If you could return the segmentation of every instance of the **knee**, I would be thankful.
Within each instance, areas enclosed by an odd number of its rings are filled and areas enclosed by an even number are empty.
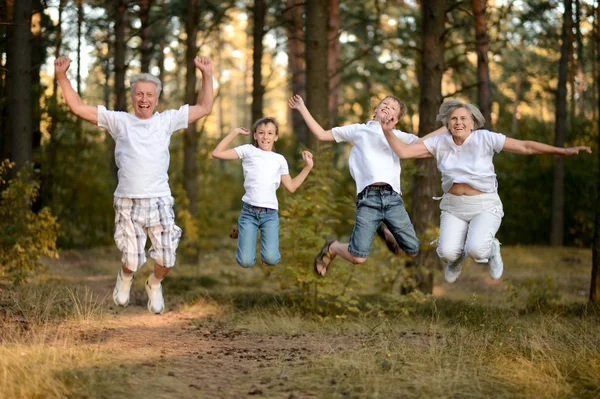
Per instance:
[[[145,256],[141,256],[137,254],[123,254],[122,261],[122,268],[125,273],[133,273],[140,269],[144,264],[146,260]]]
[[[281,258],[279,254],[268,254],[263,257],[262,256],[262,261],[268,265],[271,266],[277,265],[280,262]]]
[[[248,268],[252,267],[255,263],[255,259],[252,257],[238,254],[236,257],[237,262],[241,267]]]
[[[480,242],[481,243],[476,243],[468,245],[465,250],[469,256],[479,263],[486,262],[489,256],[490,252],[490,246]]]
[[[440,259],[445,262],[453,262],[459,259],[462,254],[463,248],[455,248],[443,245],[437,247],[436,251]]]

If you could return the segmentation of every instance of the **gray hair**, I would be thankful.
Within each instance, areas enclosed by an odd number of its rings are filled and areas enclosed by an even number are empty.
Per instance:
[[[146,82],[155,83],[157,92],[157,97],[159,97],[162,89],[162,85],[159,79],[153,75],[148,73],[140,73],[131,77],[130,81],[130,85],[131,95],[134,96],[135,85],[138,81],[142,82]]]
[[[485,119],[481,112],[475,105],[468,103],[463,103],[462,101],[454,99],[449,99],[444,102],[439,108],[439,112],[436,118],[437,121],[442,121],[445,126],[448,127],[448,120],[451,114],[456,110],[460,108],[464,108],[468,110],[471,115],[472,119],[474,123],[474,131],[483,127],[485,123]]]

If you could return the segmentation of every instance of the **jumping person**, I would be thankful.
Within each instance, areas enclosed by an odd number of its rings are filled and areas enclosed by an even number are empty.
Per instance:
[[[522,141],[483,129],[485,119],[476,106],[456,100],[447,100],[441,106],[437,117],[450,131],[412,145],[407,145],[396,138],[393,129],[394,123],[391,119],[383,122],[384,134],[394,152],[402,159],[432,157],[436,159],[438,169],[442,175],[442,189],[444,193],[440,205],[441,211],[439,237],[437,247],[437,254],[447,265],[445,271],[445,280],[452,283],[459,277],[465,257],[469,255],[478,263],[488,263],[489,276],[494,279],[499,279],[503,272],[503,263],[500,250],[500,242],[495,236],[500,226],[503,215],[503,206],[497,191],[498,186],[493,161],[494,152],[506,151],[524,155],[539,154],[548,154],[569,156],[576,155],[581,151],[591,153],[590,147],[582,146],[564,148],[552,146],[534,141]]]
[[[401,250],[410,257],[415,257],[419,250],[419,241],[406,210],[401,196],[400,181],[401,166],[398,158],[392,151],[384,136],[381,123],[384,119],[394,126],[407,110],[405,104],[394,96],[385,97],[375,109],[373,119],[363,124],[356,124],[325,130],[315,120],[307,109],[301,96],[295,95],[289,99],[289,106],[299,112],[311,131],[319,141],[332,142],[350,142],[353,146],[350,154],[349,163],[350,172],[356,183],[357,200],[356,221],[348,244],[333,240],[326,240],[322,248],[315,258],[314,267],[317,274],[324,276],[334,258],[338,255],[350,262],[356,264],[364,263],[369,255],[373,237],[381,221],[386,226]],[[393,134],[400,140],[408,144],[418,143],[424,139],[415,135],[393,130]],[[441,128],[426,137],[444,132],[446,128]]]
[[[115,141],[115,159],[118,170],[118,185],[114,195],[115,223],[115,242],[122,254],[122,266],[118,274],[113,296],[115,305],[128,306],[134,273],[146,263],[145,244],[149,234],[152,245],[148,254],[156,261],[153,271],[144,285],[148,296],[148,309],[153,313],[162,314],[165,308],[161,282],[175,264],[177,247],[181,236],[181,229],[175,225],[174,202],[168,182],[168,170],[170,158],[169,147],[171,135],[210,113],[213,102],[213,81],[212,62],[210,58],[197,56],[194,60],[195,66],[202,74],[202,86],[197,105],[184,105],[178,109],[155,113],[162,86],[160,80],[147,73],[137,74],[131,78],[131,94],[133,113],[109,111],[102,105],[94,106],[85,104],[72,86],[66,74],[71,62],[66,56],[55,59],[55,74],[62,90],[67,104],[74,114],[100,127],[105,128]]]
[[[261,259],[264,265],[276,265],[281,259],[279,248],[279,228],[278,205],[276,191],[281,183],[291,193],[295,192],[305,180],[313,166],[312,154],[308,151],[302,151],[302,157],[306,164],[302,171],[293,179],[290,175],[287,161],[282,155],[274,152],[274,144],[278,139],[279,128],[277,122],[274,118],[266,117],[255,122],[251,131],[245,128],[236,128],[219,143],[212,153],[213,157],[225,160],[232,160],[241,159],[243,168],[245,193],[242,199],[242,208],[238,221],[238,243],[236,255],[236,259],[239,265],[246,268],[254,266],[256,259],[256,242],[259,229],[261,234]],[[253,135],[255,145],[250,144],[242,145],[232,148],[227,148],[238,135]]]

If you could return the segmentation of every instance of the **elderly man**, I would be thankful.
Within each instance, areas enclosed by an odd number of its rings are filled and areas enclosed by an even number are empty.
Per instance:
[[[93,106],[85,104],[72,86],[66,75],[71,61],[66,57],[60,57],[55,60],[55,74],[63,92],[67,105],[74,114],[100,127],[105,128],[115,141],[115,158],[118,171],[118,185],[114,195],[115,221],[115,242],[122,254],[122,266],[118,274],[113,296],[115,305],[128,306],[134,274],[146,261],[145,246],[148,234],[152,244],[149,254],[156,262],[154,269],[145,283],[145,288],[148,295],[148,309],[155,314],[162,314],[165,308],[161,282],[175,264],[176,251],[182,231],[175,223],[173,208],[174,201],[168,184],[169,148],[171,134],[211,113],[213,101],[212,62],[210,58],[197,56],[194,61],[196,67],[202,74],[202,88],[196,105],[184,105],[178,109],[155,113],[162,86],[160,81],[151,74],[143,73],[131,77],[131,94],[133,113],[109,111],[103,105]]]

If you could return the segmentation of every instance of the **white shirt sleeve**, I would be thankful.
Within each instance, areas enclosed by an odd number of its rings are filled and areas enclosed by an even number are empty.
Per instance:
[[[333,127],[332,132],[333,136],[336,142],[348,142],[352,143],[355,139],[355,134],[360,124],[352,124],[347,126],[337,127]]]
[[[489,131],[485,130],[485,139],[487,144],[497,153],[499,153],[503,148],[505,143],[506,137],[506,136],[502,134]]]
[[[432,155],[435,159],[437,156],[437,152],[438,146],[440,142],[440,137],[443,135],[438,135],[425,139],[423,142],[426,148]]]
[[[413,134],[406,133],[396,129],[393,130],[393,131],[397,138],[401,140],[404,143],[410,145],[414,144],[418,141],[419,137]]]
[[[290,175],[289,168],[286,158],[282,156],[280,156],[280,169],[279,174],[282,175]]]
[[[234,150],[237,152],[239,158],[242,159],[249,156],[254,146],[250,144],[245,144],[235,147],[234,146]]]
[[[103,105],[97,105],[98,115],[98,126],[102,128],[106,129],[113,139],[117,139],[121,134],[119,127],[119,114],[122,112],[110,111]]]
[[[178,110],[172,110],[164,111],[163,115],[165,118],[168,125],[168,130],[171,134],[180,129],[187,128],[188,124],[189,110],[189,105],[182,105]]]

